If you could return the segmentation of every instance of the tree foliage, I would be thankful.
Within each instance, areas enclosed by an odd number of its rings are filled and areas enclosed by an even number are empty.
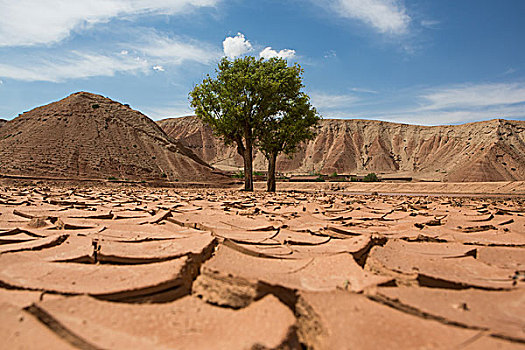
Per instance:
[[[267,191],[275,191],[275,177],[277,156],[281,153],[290,155],[296,151],[298,145],[304,141],[314,139],[316,130],[312,127],[317,124],[320,118],[315,109],[310,105],[308,96],[304,92],[299,92],[296,96],[288,101],[287,106],[282,113],[283,114],[270,116],[263,125],[258,140],[258,147],[268,160],[268,172]]]
[[[216,78],[209,75],[190,92],[190,102],[198,117],[211,126],[215,134],[223,138],[226,144],[236,144],[238,153],[244,158],[245,190],[253,190],[253,147],[257,144],[265,155],[282,152],[289,153],[295,150],[297,143],[310,137],[310,131],[300,127],[308,125],[305,120],[319,119],[314,109],[310,106],[308,96],[301,92],[302,84],[302,69],[297,63],[289,67],[286,60],[277,58],[265,60],[248,56],[232,60],[223,57],[216,70]]]

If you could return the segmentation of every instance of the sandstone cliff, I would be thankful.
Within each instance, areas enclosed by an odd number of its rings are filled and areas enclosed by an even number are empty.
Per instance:
[[[493,120],[454,126],[434,126],[430,127],[369,120],[342,120],[326,119],[321,121],[316,138],[304,145],[291,159],[282,155],[278,160],[278,171],[289,173],[330,173],[363,174],[371,172],[397,176],[410,176],[419,179],[442,181],[496,181],[525,180],[525,121]],[[221,140],[213,136],[211,130],[195,117],[165,119],[158,122],[167,134],[180,141],[205,161],[219,168],[230,170],[242,167],[242,158],[236,154],[234,147],[225,146]],[[257,153],[254,160],[256,169],[266,170],[266,162],[261,154]]]

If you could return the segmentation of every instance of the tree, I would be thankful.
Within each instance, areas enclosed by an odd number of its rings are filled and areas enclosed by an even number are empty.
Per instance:
[[[275,192],[276,188],[276,180],[275,176],[277,155],[282,152],[288,156],[295,152],[298,145],[304,141],[313,139],[315,135],[315,131],[312,127],[317,124],[320,118],[315,109],[310,105],[308,96],[304,93],[299,93],[296,97],[288,101],[288,105],[281,115],[272,116],[263,124],[259,138],[258,146],[267,159],[268,163],[267,192]]]
[[[245,190],[253,191],[253,147],[269,123],[276,120],[276,116],[293,115],[293,106],[301,94],[302,83],[301,78],[302,70],[298,64],[289,67],[285,59],[273,58],[265,60],[248,56],[231,61],[224,57],[219,64],[214,78],[207,75],[205,79],[190,92],[190,101],[195,110],[197,116],[211,127],[216,135],[222,137],[226,144],[236,144],[238,153],[243,157],[244,163]]]

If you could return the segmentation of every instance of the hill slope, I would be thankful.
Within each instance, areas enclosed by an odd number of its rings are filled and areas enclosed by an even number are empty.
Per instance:
[[[321,121],[317,137],[299,150],[292,159],[283,156],[278,159],[278,171],[293,173],[305,173],[318,172],[329,174],[334,172],[364,174],[370,172],[400,176],[410,176],[421,179],[459,182],[464,181],[498,181],[525,180],[525,121],[493,120],[454,126],[435,126],[429,127],[368,120],[342,120],[326,119]],[[222,169],[242,168],[242,160],[233,147],[227,147],[212,135],[211,130],[195,117],[165,119],[158,122],[168,135],[179,140],[204,160]],[[255,169],[266,170],[266,163],[264,157],[258,153],[255,157]]]
[[[0,119],[0,127],[2,127],[7,121],[8,120]]]
[[[32,110],[21,115],[0,128],[0,173],[13,175],[61,177],[68,178],[105,178],[114,177],[120,179],[151,180],[158,179],[192,181],[213,181],[224,177],[214,173],[213,169],[180,143],[171,139],[150,119],[138,111],[102,96],[84,92],[79,92],[59,101]]]

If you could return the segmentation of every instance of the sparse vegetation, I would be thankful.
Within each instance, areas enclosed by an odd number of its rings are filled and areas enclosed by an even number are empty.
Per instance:
[[[379,182],[380,180],[376,174],[374,173],[368,173],[363,179],[364,182]]]
[[[98,104],[93,104],[92,107],[93,109],[97,109],[101,106]]]
[[[238,172],[231,176],[234,178],[243,178],[245,177],[244,172],[243,170],[239,170]]]

